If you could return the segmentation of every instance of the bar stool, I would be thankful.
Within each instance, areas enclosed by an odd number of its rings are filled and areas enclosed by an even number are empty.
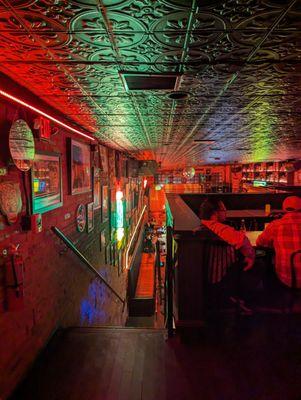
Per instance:
[[[291,274],[291,280],[292,284],[290,293],[291,293],[290,297],[290,301],[288,307],[288,312],[293,314],[294,310],[294,306],[298,298],[299,300],[299,297],[301,301],[301,288],[297,288],[297,272],[298,266],[297,268],[296,262],[297,256],[301,254],[301,249],[299,249],[291,254],[290,260]],[[301,273],[301,260],[299,263],[300,275]],[[300,314],[301,312],[301,307],[300,309]]]

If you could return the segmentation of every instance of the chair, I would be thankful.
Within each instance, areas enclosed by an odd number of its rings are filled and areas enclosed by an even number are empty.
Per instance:
[[[291,254],[290,260],[291,276],[291,280],[292,284],[290,294],[291,292],[290,299],[290,300],[288,308],[289,313],[293,313],[294,311],[294,306],[298,297],[300,297],[301,299],[301,289],[297,285],[297,267],[296,262],[298,254],[299,255],[301,255],[301,249],[299,249]],[[301,271],[301,261],[300,263],[300,273]],[[301,313],[301,308],[300,311]]]
[[[211,315],[226,314],[233,313],[237,316],[247,309],[242,299],[241,282],[241,274],[243,273],[244,257],[230,245],[219,239],[206,242],[205,250],[206,248],[204,263],[206,267],[204,270],[206,277],[204,278],[207,316]]]
[[[297,256],[301,254],[301,248],[291,254],[290,259],[291,283],[291,287],[285,287],[283,284],[283,290],[277,282],[276,289],[274,283],[270,288],[266,288],[263,300],[264,304],[257,306],[255,304],[254,310],[259,313],[268,314],[283,314],[283,315],[296,313],[298,311],[301,315],[301,302],[299,310],[294,309],[298,299],[301,299],[301,288],[297,286],[297,271],[298,267],[297,262]],[[300,273],[301,271],[301,262],[300,264]],[[279,282],[275,274],[275,278]]]

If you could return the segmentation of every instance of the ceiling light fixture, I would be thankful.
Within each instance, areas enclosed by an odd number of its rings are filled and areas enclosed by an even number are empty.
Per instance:
[[[67,129],[72,132],[84,137],[92,141],[96,141],[94,140],[96,139],[84,133],[77,129],[72,127],[57,119],[37,108],[14,96],[1,89],[0,90],[0,95],[6,98],[24,106],[25,107],[30,109],[38,114],[43,116],[54,122],[59,125]]]
[[[187,99],[190,95],[188,92],[182,91],[173,91],[167,95],[168,98],[174,100],[183,100]]]

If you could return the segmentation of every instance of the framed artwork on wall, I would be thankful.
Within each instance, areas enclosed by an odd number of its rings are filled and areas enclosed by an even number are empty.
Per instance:
[[[94,203],[92,202],[87,204],[87,232],[90,233],[94,228]]]
[[[82,233],[85,230],[87,222],[86,212],[86,208],[85,205],[81,204],[77,207],[76,214],[76,226],[78,231]]]
[[[123,258],[123,252],[121,249],[118,253],[118,275],[122,275],[121,274],[123,270],[123,266],[122,264]]]
[[[108,195],[108,186],[106,185],[104,186],[102,186],[102,222],[105,222],[108,218],[108,204],[109,200]]]
[[[93,170],[93,194],[94,210],[99,209],[101,206],[101,187],[100,174],[100,170],[98,167],[94,167]]]
[[[116,264],[116,245],[115,243],[111,243],[110,248],[110,264],[113,266],[117,265]]]
[[[102,231],[100,234],[100,251],[103,252],[106,250],[106,231]]]
[[[71,139],[70,142],[70,167],[71,189],[71,195],[79,194],[91,191],[91,158],[90,145]]]
[[[108,157],[108,161],[109,165],[108,164],[109,172],[108,170],[109,176],[109,183],[111,188],[114,184],[116,179],[115,160],[115,150],[111,149],[108,149],[109,153]]]
[[[110,244],[108,244],[107,246],[106,244],[105,251],[105,264],[109,264],[110,262]]]
[[[31,182],[32,204],[32,214],[43,213],[62,206],[63,204],[62,182],[61,169],[61,158],[59,154],[55,153],[47,153],[39,152],[41,153],[36,153],[31,172]]]
[[[100,161],[101,168],[104,174],[108,174],[108,150],[106,147],[99,145],[99,149]]]

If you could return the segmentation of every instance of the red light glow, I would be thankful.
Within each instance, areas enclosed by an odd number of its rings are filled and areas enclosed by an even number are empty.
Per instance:
[[[25,107],[30,109],[38,114],[43,116],[72,132],[84,137],[92,141],[96,141],[94,140],[96,139],[84,133],[77,129],[72,127],[57,119],[37,108],[12,95],[8,93],[1,89],[0,90],[0,95],[13,101],[24,106]]]

